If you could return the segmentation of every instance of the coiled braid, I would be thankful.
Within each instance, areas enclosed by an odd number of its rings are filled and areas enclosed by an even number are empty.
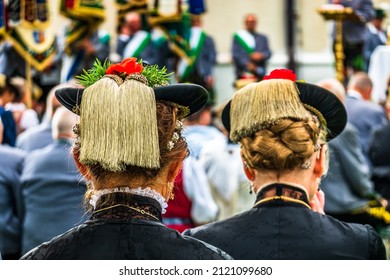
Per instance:
[[[260,169],[270,169],[283,170],[287,169],[291,170],[302,165],[317,149],[317,144],[321,133],[318,122],[314,117],[307,121],[303,121],[290,119],[281,119],[276,123],[269,126],[265,129],[259,130],[252,135],[241,139],[241,150],[243,158],[250,167]]]

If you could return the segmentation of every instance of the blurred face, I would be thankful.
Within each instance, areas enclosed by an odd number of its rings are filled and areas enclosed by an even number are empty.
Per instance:
[[[255,31],[257,23],[257,20],[255,16],[253,15],[248,15],[245,20],[245,26],[248,31],[251,32]]]
[[[3,106],[7,104],[8,103],[13,102],[13,101],[15,97],[16,96],[9,91],[10,90],[5,90],[1,98],[1,102]]]
[[[379,30],[380,29],[382,28],[382,24],[383,20],[381,19],[374,19],[373,18],[372,23],[375,27],[375,28]]]
[[[200,120],[200,124],[203,125],[210,125],[212,121],[212,115],[211,110],[205,110],[204,112],[203,110]]]
[[[139,15],[137,14],[130,14],[126,16],[126,24],[132,33],[139,31],[141,28],[141,19]]]

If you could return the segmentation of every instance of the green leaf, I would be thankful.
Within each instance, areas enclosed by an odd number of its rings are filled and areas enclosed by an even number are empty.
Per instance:
[[[92,68],[88,70],[83,70],[83,73],[75,77],[82,86],[87,87],[93,84],[104,76],[108,67],[112,64],[106,59],[103,64],[97,59],[96,59],[94,63]]]
[[[103,64],[97,59],[96,59],[94,63],[92,68],[88,70],[83,70],[83,74],[76,76],[77,82],[85,87],[85,88],[93,84],[104,76],[107,70],[111,63],[106,59]],[[148,65],[143,67],[142,75],[148,80],[148,86],[153,87],[160,86],[169,84],[169,82],[173,73],[167,73],[167,69],[164,67],[159,70],[158,65]],[[142,64],[142,58],[137,62]]]
[[[167,69],[164,67],[160,69],[159,70],[158,65],[148,65],[143,68],[142,75],[144,75],[148,81],[150,87],[152,87],[164,85],[169,84],[169,82],[173,73],[167,73]]]

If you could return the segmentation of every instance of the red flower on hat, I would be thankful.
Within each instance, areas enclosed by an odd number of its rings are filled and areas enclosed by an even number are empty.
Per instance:
[[[124,74],[127,76],[128,75],[138,73],[142,73],[143,67],[141,64],[137,63],[137,62],[136,58],[125,58],[121,63],[113,64],[108,67],[106,71],[106,74],[115,74],[121,76]]]
[[[263,80],[278,79],[285,79],[290,80],[295,82],[296,80],[296,75],[292,70],[286,69],[276,69],[272,71],[271,72],[271,73],[263,78]]]

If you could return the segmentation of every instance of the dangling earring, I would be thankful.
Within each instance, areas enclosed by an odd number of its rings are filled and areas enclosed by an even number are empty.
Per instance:
[[[172,182],[168,182],[168,187],[170,191],[169,200],[173,200],[174,198],[174,191],[173,193],[174,183]]]
[[[253,181],[252,181],[254,178],[253,174],[251,173],[250,168],[247,162],[244,160],[243,162],[245,174],[246,174],[248,179],[249,179],[249,194],[252,195],[254,191],[253,188]]]
[[[249,194],[252,195],[253,193],[253,182],[250,182],[249,185]]]

